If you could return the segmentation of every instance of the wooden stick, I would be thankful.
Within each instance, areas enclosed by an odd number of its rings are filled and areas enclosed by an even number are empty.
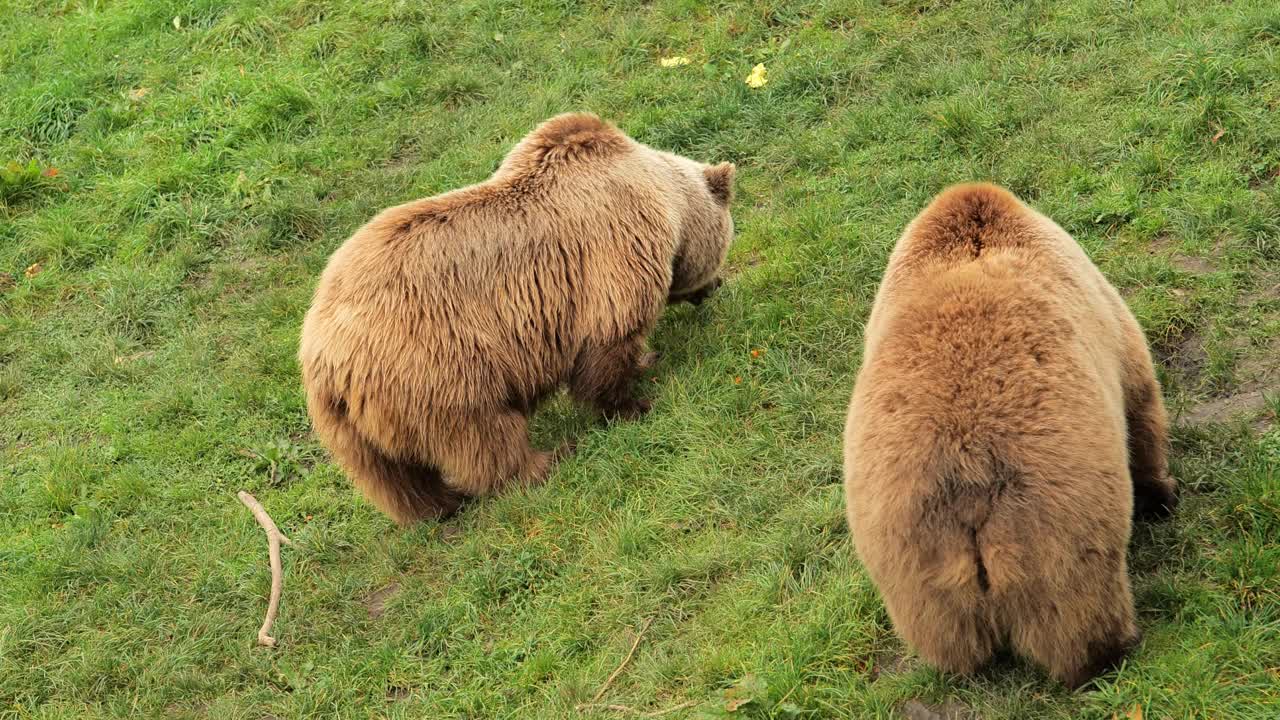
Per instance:
[[[263,646],[276,647],[276,641],[269,633],[279,611],[279,602],[282,590],[283,575],[280,557],[280,549],[281,543],[292,546],[292,542],[281,532],[259,502],[250,494],[243,490],[238,493],[239,499],[252,513],[267,535],[269,547],[269,557],[271,573],[271,582],[269,602],[266,617],[258,633],[258,643]]]
[[[622,662],[607,679],[605,683],[601,686],[593,698],[592,703],[598,703],[608,689],[617,677],[629,663],[633,656],[645,633],[646,633],[653,621],[653,617],[650,617],[638,633],[629,651]]]
[[[581,704],[575,707],[579,712],[590,709],[600,709],[628,713],[643,718],[653,718],[661,716],[691,707],[697,704],[697,701],[689,701],[672,707],[656,711],[646,712],[624,705],[612,704],[597,704],[593,703]]]

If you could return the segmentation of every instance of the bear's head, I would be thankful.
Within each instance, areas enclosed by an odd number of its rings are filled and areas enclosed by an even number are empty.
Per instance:
[[[679,238],[672,262],[672,279],[667,303],[686,301],[697,305],[721,284],[719,272],[732,240],[734,228],[730,212],[736,166],[727,162],[714,165],[707,165],[681,156],[663,153],[674,169],[679,191],[685,199]]]

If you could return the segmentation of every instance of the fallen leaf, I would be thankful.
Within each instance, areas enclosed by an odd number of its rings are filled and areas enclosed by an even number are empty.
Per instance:
[[[139,88],[131,89],[128,93],[128,98],[132,101],[136,102],[139,101],[147,95],[150,91],[150,89],[145,87],[137,87]]]
[[[45,177],[52,178],[58,176],[60,171],[54,167],[48,167],[43,170],[41,174]]]
[[[750,353],[752,358],[757,358],[761,355],[761,351],[757,349],[753,349]]]
[[[741,382],[741,377],[739,376],[735,376],[734,379],[734,383],[736,384],[740,384]]]
[[[175,16],[173,19],[173,25],[175,29],[181,29],[181,20],[180,16]]]
[[[1141,704],[1135,704],[1129,711],[1125,717],[1129,720],[1143,720],[1143,710]]]
[[[660,66],[667,68],[682,66],[690,64],[691,60],[687,57],[681,56],[674,56],[660,59]]]
[[[745,80],[745,82],[749,87],[758,89],[766,85],[768,81],[766,76],[767,71],[763,63],[756,64],[751,72]]]
[[[1226,130],[1220,127],[1210,141],[1215,144],[1226,134]]]
[[[24,274],[27,279],[33,278],[43,270],[41,263],[37,262],[31,265],[25,270]]]
[[[125,363],[132,362],[140,359],[149,358],[154,355],[154,351],[144,351],[125,356],[116,356],[113,362],[117,365],[121,365]]]
[[[725,710],[731,713],[745,705],[767,697],[768,691],[767,683],[756,675],[748,674],[739,680],[731,687],[722,692],[725,702]]]

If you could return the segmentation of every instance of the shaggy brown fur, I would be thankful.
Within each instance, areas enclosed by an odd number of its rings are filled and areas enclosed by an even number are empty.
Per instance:
[[[366,496],[400,524],[451,514],[465,496],[493,493],[511,483],[536,484],[544,480],[558,455],[531,448],[525,422],[540,400],[566,381],[575,396],[609,414],[633,418],[647,410],[647,403],[632,396],[633,379],[655,360],[643,345],[667,300],[700,300],[713,285],[733,234],[729,210],[734,166],[709,166],[643,146],[592,115],[569,113],[544,122],[510,152],[492,178],[483,183],[385,210],[354,234],[331,257],[304,322],[299,356],[309,411],[319,435]]]
[[[1121,298],[1067,233],[1000,187],[966,184],[945,191],[908,226],[891,257],[867,327],[864,362],[857,378],[845,432],[845,480],[848,518],[857,551],[885,600],[894,626],[924,659],[948,671],[971,673],[1004,646],[1036,661],[1069,686],[1080,686],[1118,660],[1139,638],[1125,563],[1133,509],[1165,514],[1176,504],[1176,485],[1166,472],[1166,414],[1143,333]]]

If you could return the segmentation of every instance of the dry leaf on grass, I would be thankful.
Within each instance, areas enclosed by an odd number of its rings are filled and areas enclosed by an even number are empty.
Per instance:
[[[1141,704],[1135,704],[1124,716],[1123,718],[1115,714],[1112,715],[1112,720],[1143,720],[1143,710]]]
[[[659,60],[661,67],[668,68],[682,66],[690,64],[690,59],[683,56],[674,56],[672,57],[663,58]]]
[[[767,84],[767,69],[763,63],[756,64],[751,72],[745,80],[745,82],[749,87],[757,89],[762,87]]]

